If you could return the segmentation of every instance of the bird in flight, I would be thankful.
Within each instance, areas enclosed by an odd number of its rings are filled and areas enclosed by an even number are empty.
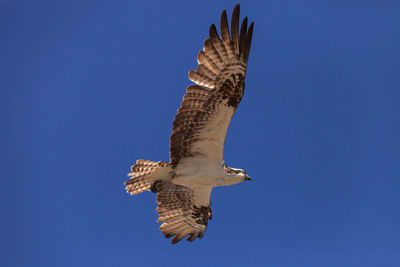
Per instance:
[[[205,40],[203,50],[199,52],[197,59],[198,63],[197,70],[189,72],[189,79],[196,84],[188,86],[184,97],[173,123],[172,134],[170,138],[170,162],[141,160],[137,160],[135,165],[131,167],[130,179],[125,182],[127,192],[133,195],[149,190],[157,194],[156,200],[158,204],[157,211],[159,215],[158,222],[164,222],[160,227],[161,232],[168,238],[172,237],[172,245],[187,237],[188,242],[203,237],[208,224],[208,220],[212,218],[212,213],[210,200],[212,189],[217,186],[224,186],[236,184],[251,179],[244,170],[228,167],[223,158],[223,152],[226,135],[231,119],[241,100],[244,92],[244,83],[252,37],[254,22],[247,28],[247,16],[243,21],[239,30],[239,15],[240,7],[238,3],[234,8],[231,20],[231,29],[229,33],[226,10],[222,12],[220,23],[220,36],[212,23],[209,32],[210,37]]]

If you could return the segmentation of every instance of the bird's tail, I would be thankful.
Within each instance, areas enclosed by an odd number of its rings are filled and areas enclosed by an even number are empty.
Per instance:
[[[127,175],[132,178],[125,182],[126,187],[126,191],[132,195],[135,195],[147,190],[150,190],[154,192],[158,192],[160,185],[162,188],[165,182],[169,183],[168,178],[170,178],[170,168],[169,163],[161,161],[157,162],[146,160],[137,160],[135,165],[131,166],[131,172]]]

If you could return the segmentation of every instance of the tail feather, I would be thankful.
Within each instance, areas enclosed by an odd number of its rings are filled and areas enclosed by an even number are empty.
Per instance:
[[[135,165],[131,166],[131,172],[127,175],[131,177],[131,179],[125,182],[127,192],[131,194],[131,195],[135,195],[145,191],[150,190],[154,181],[158,179],[155,175],[150,175],[155,173],[155,171],[160,169],[169,165],[168,163],[163,161],[155,162],[147,160],[137,160]]]

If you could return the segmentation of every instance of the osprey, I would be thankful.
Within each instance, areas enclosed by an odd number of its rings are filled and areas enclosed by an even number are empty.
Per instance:
[[[254,23],[247,27],[247,16],[242,22],[239,34],[239,14],[240,6],[236,4],[231,19],[231,32],[229,33],[226,11],[222,12],[220,23],[220,37],[218,34],[215,25],[211,25],[209,32],[210,37],[205,40],[203,51],[199,52],[197,59],[198,63],[197,70],[189,72],[189,79],[195,83],[187,88],[180,107],[173,123],[173,132],[170,138],[170,162],[154,162],[146,160],[137,160],[135,165],[131,167],[130,178],[125,184],[127,192],[133,195],[149,190],[157,194],[156,200],[158,204],[157,211],[159,215],[158,222],[165,222],[159,227],[167,239],[174,236],[172,240],[173,245],[188,235],[187,241],[192,241],[198,238],[202,238],[212,214],[210,199],[212,189],[217,186],[233,185],[251,179],[244,170],[227,167],[223,159],[223,151],[226,134],[230,121],[242,98],[244,91],[244,83]]]

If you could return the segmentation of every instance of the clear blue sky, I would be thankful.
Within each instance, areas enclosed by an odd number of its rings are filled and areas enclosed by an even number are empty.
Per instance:
[[[155,195],[149,192],[133,197],[125,193],[123,182],[136,158],[168,161],[169,140],[173,118],[188,84],[187,72],[196,67],[196,56],[208,34],[209,24],[218,23],[223,8],[231,14],[236,1],[10,1],[0,2],[0,144],[1,266],[245,266],[400,266],[400,3],[393,1],[245,1],[241,3],[241,17],[248,16],[255,26],[246,80],[246,93],[229,129],[225,150],[225,159],[228,165],[245,169],[254,181],[214,190],[212,197],[213,218],[203,239],[190,243],[184,241],[174,246],[158,231]]]

